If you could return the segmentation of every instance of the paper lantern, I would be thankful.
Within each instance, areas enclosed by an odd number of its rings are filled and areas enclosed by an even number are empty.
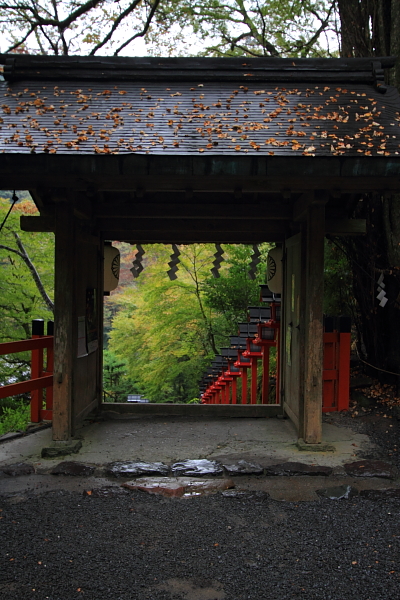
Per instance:
[[[267,259],[267,283],[269,288],[273,293],[278,294],[282,293],[282,246],[277,246],[269,251]]]
[[[120,254],[119,250],[111,245],[104,245],[104,291],[109,292],[117,288],[119,282],[120,262]]]

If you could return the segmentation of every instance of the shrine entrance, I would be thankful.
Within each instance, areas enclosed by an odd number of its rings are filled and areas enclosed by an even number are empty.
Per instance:
[[[3,189],[29,190],[41,214],[20,219],[24,231],[55,231],[55,303],[53,440],[66,441],[90,411],[102,409],[102,348],[94,343],[86,355],[79,354],[80,323],[90,295],[92,318],[101,341],[104,243],[115,240],[131,243],[245,243],[276,242],[284,245],[285,255],[283,323],[281,329],[282,370],[281,384],[283,408],[307,443],[321,443],[323,368],[323,252],[325,235],[363,235],[367,223],[355,213],[363,193],[391,193],[400,190],[399,134],[393,123],[400,110],[400,97],[395,89],[383,86],[383,68],[393,66],[394,59],[333,59],[236,59],[60,57],[17,55],[0,55],[6,81],[0,84],[5,104],[0,140],[0,174]],[[379,116],[379,123],[366,113],[367,100]],[[384,152],[380,149],[382,134],[386,139]],[[372,150],[365,151],[366,138]]]

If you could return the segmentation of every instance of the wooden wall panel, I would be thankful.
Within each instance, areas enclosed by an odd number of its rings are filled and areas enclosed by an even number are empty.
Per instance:
[[[75,262],[76,283],[75,296],[75,310],[76,318],[75,327],[78,327],[77,318],[86,314],[86,290],[90,288],[96,289],[97,299],[97,305],[98,349],[84,357],[77,358],[77,353],[75,348],[74,365],[73,416],[72,414],[73,427],[77,427],[85,416],[96,404],[99,399],[100,378],[99,367],[99,355],[102,345],[101,311],[99,311],[99,295],[102,302],[103,293],[100,288],[99,273],[103,261],[99,261],[99,246],[93,243],[93,237],[88,235],[81,231],[77,239]]]

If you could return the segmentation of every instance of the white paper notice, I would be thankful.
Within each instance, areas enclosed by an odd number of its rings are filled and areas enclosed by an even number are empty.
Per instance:
[[[85,316],[80,316],[82,317],[78,317],[78,343],[77,356],[78,358],[86,356],[88,354],[86,342],[86,320]]]

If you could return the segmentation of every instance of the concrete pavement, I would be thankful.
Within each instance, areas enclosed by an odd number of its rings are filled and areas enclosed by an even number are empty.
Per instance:
[[[342,465],[367,457],[372,458],[379,455],[379,450],[372,443],[368,436],[344,427],[325,422],[323,426],[324,441],[335,445],[335,452],[302,452],[296,447],[297,437],[293,424],[288,419],[268,418],[243,419],[239,418],[157,417],[129,418],[125,415],[119,419],[87,421],[77,435],[83,442],[79,453],[70,456],[45,459],[41,457],[42,448],[51,445],[51,429],[46,429],[34,434],[0,444],[0,472],[2,466],[18,463],[32,464],[36,473],[13,478],[0,473],[0,493],[14,495],[17,501],[27,493],[39,494],[51,490],[83,491],[110,485],[119,485],[124,481],[108,478],[104,468],[110,462],[141,460],[149,462],[162,462],[170,465],[177,461],[188,459],[206,459],[219,461],[226,464],[241,460],[257,463],[265,468],[270,465],[291,462],[332,467],[334,472],[330,477],[316,476],[277,476],[273,477],[240,475],[234,478],[236,490],[253,490],[267,492],[274,500],[305,501],[319,500],[315,490],[338,485],[351,485],[359,490],[398,487],[398,482],[375,478],[362,479],[348,476]],[[96,467],[93,477],[70,477],[53,475],[49,472],[63,460],[73,461]]]

